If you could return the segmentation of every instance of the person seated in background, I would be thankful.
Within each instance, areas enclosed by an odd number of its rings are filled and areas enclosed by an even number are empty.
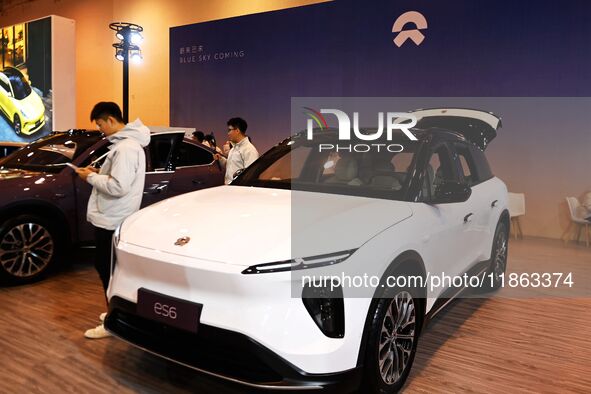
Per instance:
[[[213,134],[207,134],[209,135],[205,135],[203,144],[215,150],[217,153],[224,154],[224,152],[218,147],[214,137]]]
[[[223,145],[222,149],[222,153],[226,156],[228,155],[230,150],[231,150],[232,146],[232,145],[230,141],[226,141]]]
[[[199,130],[192,132],[192,134],[193,138],[198,142],[205,145],[204,140],[205,136],[203,132]],[[208,144],[207,146],[209,146]]]
[[[591,191],[588,191],[584,196],[581,204],[586,210],[585,220],[590,221],[591,221]]]
[[[362,180],[358,177],[359,173],[359,166],[357,156],[359,155],[351,154],[339,153],[340,158],[339,158],[334,167],[334,175],[326,179],[325,183],[332,184],[344,184],[354,186],[359,186],[363,184]]]

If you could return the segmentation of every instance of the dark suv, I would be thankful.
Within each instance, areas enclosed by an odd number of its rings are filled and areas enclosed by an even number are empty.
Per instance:
[[[86,219],[86,207],[92,187],[80,179],[66,163],[72,163],[81,167],[89,165],[100,167],[108,151],[109,141],[99,131],[71,130],[67,132],[55,132],[0,160],[0,280],[10,283],[24,283],[40,278],[55,263],[56,257],[66,250],[69,245],[93,241],[91,228]],[[142,207],[178,194],[223,184],[224,173],[213,157],[214,151],[184,136],[184,131],[162,131],[151,134],[151,142],[146,149],[146,177]]]

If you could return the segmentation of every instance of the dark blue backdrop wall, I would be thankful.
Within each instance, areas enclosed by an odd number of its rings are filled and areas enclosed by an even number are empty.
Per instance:
[[[258,148],[263,151],[296,130],[290,130],[290,105],[292,97],[360,97],[464,97],[462,103],[492,111],[501,110],[505,127],[489,149],[493,166],[513,191],[524,191],[534,210],[525,225],[526,233],[559,238],[565,225],[563,197],[568,194],[578,195],[589,187],[586,153],[591,146],[586,119],[591,88],[591,2],[569,0],[560,2],[552,1],[464,0],[432,1],[421,0],[375,1],[337,0],[333,2],[172,28],[170,32],[170,125],[189,126],[215,133],[218,140],[225,141],[226,120],[234,115],[244,117],[249,123],[249,132]],[[407,11],[417,11],[424,15],[428,25],[423,43],[419,46],[408,41],[400,47],[394,45],[392,27],[395,20]],[[531,100],[525,123],[515,108],[527,108],[527,101],[514,106],[507,102],[497,106],[491,100],[481,103],[476,97],[552,97],[561,99],[545,100],[535,117],[538,100]],[[555,186],[547,184],[547,177],[564,178],[565,171],[571,180],[557,192]],[[548,148],[564,160],[548,159]]]

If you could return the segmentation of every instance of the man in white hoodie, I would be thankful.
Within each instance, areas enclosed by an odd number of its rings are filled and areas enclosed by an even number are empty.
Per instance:
[[[95,121],[99,129],[112,144],[109,153],[99,171],[91,167],[76,169],[77,174],[84,180],[93,186],[87,209],[87,220],[94,226],[96,248],[95,267],[100,277],[105,293],[109,285],[111,257],[112,237],[115,230],[127,217],[138,210],[141,204],[145,179],[145,167],[146,163],[144,149],[150,142],[150,130],[138,119],[126,125],[123,120],[121,111],[118,105],[112,102],[100,102],[94,106],[90,116],[91,121]],[[85,331],[85,337],[93,339],[110,336],[102,324],[105,314],[101,314],[101,324],[95,328]]]

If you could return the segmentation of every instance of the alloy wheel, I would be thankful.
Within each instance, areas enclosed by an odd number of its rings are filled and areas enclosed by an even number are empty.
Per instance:
[[[14,130],[17,135],[20,135],[21,133],[21,127],[22,127],[20,119],[21,118],[17,115],[15,115],[14,120],[13,127],[14,125]]]
[[[379,343],[378,356],[378,364],[380,373],[383,381],[389,385],[395,384],[402,376],[410,360],[415,339],[416,321],[416,311],[414,299],[410,293],[403,291],[395,295],[391,301],[383,320],[382,325]]]
[[[54,254],[55,247],[53,238],[48,229],[37,223],[30,222],[19,224],[6,231],[3,237],[0,241],[0,263],[6,272],[15,277],[24,278],[33,276],[43,271],[49,264]]]
[[[493,269],[495,283],[499,282],[502,274],[505,272],[507,259],[507,236],[505,231],[499,231],[495,243]]]

